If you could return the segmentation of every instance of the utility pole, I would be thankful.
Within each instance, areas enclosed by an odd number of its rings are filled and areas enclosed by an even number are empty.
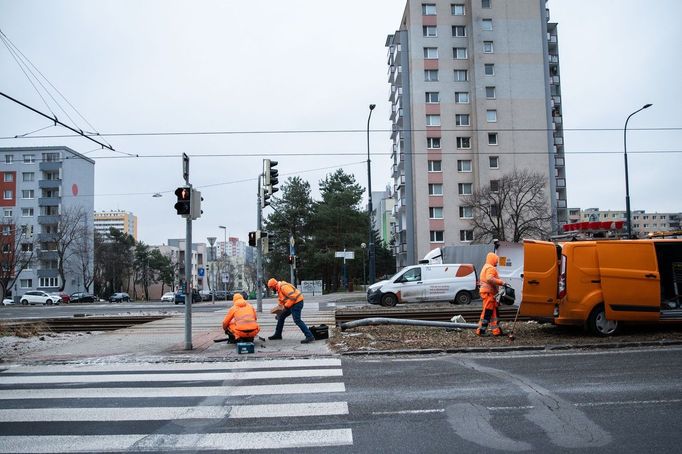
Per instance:
[[[190,214],[186,219],[185,259],[185,321],[184,325],[185,343],[185,350],[192,350],[192,324],[191,320],[192,314],[192,298],[193,294],[192,289],[191,275],[192,263],[191,259],[192,257],[192,218]],[[189,189],[191,194],[192,188],[189,179],[189,158],[187,154],[183,152],[183,175],[186,185]]]
[[[256,245],[256,260],[257,282],[257,311],[262,313],[262,284],[263,280],[262,257],[262,239],[260,238],[260,234],[262,227],[261,182],[263,175],[259,174],[258,178],[257,199],[257,222]]]

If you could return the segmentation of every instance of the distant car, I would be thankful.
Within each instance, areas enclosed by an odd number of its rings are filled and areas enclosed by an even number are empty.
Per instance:
[[[216,290],[215,292],[214,290],[215,299],[218,300],[225,300],[227,295],[227,292],[222,290]]]
[[[209,291],[200,291],[201,300],[204,301],[211,301],[213,298],[213,292]]]
[[[227,300],[229,301],[233,300],[235,294],[239,293],[243,296],[244,300],[248,300],[248,294],[246,291],[242,290],[231,290],[233,291],[229,291],[227,295]]]
[[[96,301],[96,300],[95,296],[84,292],[77,292],[70,295],[70,303],[92,303]]]
[[[109,299],[110,302],[129,302],[130,300],[130,295],[124,292],[118,292],[113,294],[112,294]]]
[[[175,298],[175,294],[172,292],[167,292],[161,297],[161,301],[164,302],[174,302]]]
[[[70,295],[64,292],[54,292],[50,294],[60,298],[61,302],[64,303],[69,303],[70,301]]]
[[[174,294],[174,300],[175,304],[184,304],[185,302],[185,294],[179,292]],[[198,291],[193,291],[192,294],[192,303],[201,302],[202,300],[201,296]]]
[[[6,298],[2,300],[2,305],[11,305],[15,304],[13,299],[11,298]]]
[[[57,296],[51,295],[43,291],[27,291],[20,299],[21,304],[26,305],[31,304],[41,304],[46,305],[59,304],[61,299]]]

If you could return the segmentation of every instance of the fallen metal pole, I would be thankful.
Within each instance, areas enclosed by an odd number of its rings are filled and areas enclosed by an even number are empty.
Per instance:
[[[342,331],[359,326],[376,325],[398,325],[421,326],[435,327],[455,329],[459,328],[470,329],[474,329],[478,328],[478,324],[472,323],[458,323],[438,321],[415,320],[411,319],[400,319],[377,317],[372,318],[368,318],[342,323],[340,326]]]

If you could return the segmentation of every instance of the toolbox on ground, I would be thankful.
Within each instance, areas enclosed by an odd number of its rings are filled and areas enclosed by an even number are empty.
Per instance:
[[[321,325],[317,326],[311,326],[310,329],[313,335],[316,340],[328,339],[329,336],[328,327],[325,323]]]
[[[237,348],[237,353],[239,354],[254,353],[255,349],[255,346],[253,342],[239,342],[236,344]]]

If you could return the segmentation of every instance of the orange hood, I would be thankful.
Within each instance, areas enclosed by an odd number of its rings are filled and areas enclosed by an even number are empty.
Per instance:
[[[493,252],[489,252],[486,257],[486,264],[493,266],[497,266],[498,262],[498,256]]]

